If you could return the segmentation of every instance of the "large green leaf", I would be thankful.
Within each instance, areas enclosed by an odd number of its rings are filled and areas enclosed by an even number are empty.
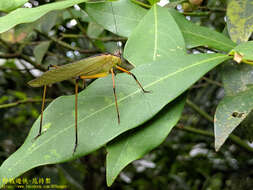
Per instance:
[[[173,17],[169,13],[168,9],[154,5],[143,18],[138,25],[134,30],[128,40],[125,47],[124,56],[129,62],[135,65],[138,65],[149,62],[151,60],[155,61],[161,59],[177,55],[182,55],[186,54],[184,39]],[[137,53],[140,49],[143,53]],[[152,49],[150,52],[150,47]]]
[[[133,131],[122,136],[111,143],[107,147],[106,173],[107,185],[110,186],[116,178],[120,171],[130,163],[135,160],[140,158],[162,143],[165,139],[171,130],[177,123],[181,115],[184,106],[185,100],[185,96],[180,97],[168,105],[161,111],[150,121],[146,123],[142,126]]]
[[[1,0],[0,3],[0,11],[3,11],[8,12],[17,8],[25,4],[28,0]]]
[[[253,18],[252,14],[253,10],[253,5],[252,0],[230,0],[228,3],[227,9],[227,13],[228,23],[227,21],[229,35],[233,41],[239,43],[243,42],[248,41],[249,38],[253,30]]]
[[[127,44],[126,52],[132,54],[130,58],[127,57],[130,61],[136,65],[146,64],[149,62],[153,61],[155,47],[160,52],[161,52],[159,56],[155,56],[156,60],[161,60],[167,57],[172,57],[178,54],[183,54],[186,52],[184,42],[179,30],[173,18],[169,13],[167,9],[161,8],[155,5],[144,17],[131,35]],[[180,105],[174,104],[168,111],[173,114],[173,118],[167,119],[169,116],[159,117],[158,121],[149,122],[147,127],[143,126],[137,129],[138,131],[131,132],[128,136],[125,135],[118,143],[117,139],[113,144],[109,146],[107,160],[107,184],[111,185],[120,171],[129,163],[134,160],[139,158],[160,144],[165,138],[180,116],[180,112],[178,112],[178,106],[183,105],[178,102]],[[132,147],[127,149],[127,153],[122,149],[118,158],[117,156],[120,149],[127,146]],[[152,39],[156,34],[158,39],[156,45]],[[152,139],[149,139],[149,141],[145,140],[148,135],[153,135]],[[174,36],[173,43],[166,43],[171,40],[171,36]],[[133,53],[135,49],[141,49],[137,53]],[[154,23],[157,23],[157,29],[155,29]],[[180,52],[177,52],[179,47],[181,47]],[[178,49],[175,51],[169,51],[172,49]],[[131,155],[129,151],[133,152]],[[167,64],[173,64],[172,62]],[[153,118],[157,120],[157,117]],[[155,22],[150,22],[151,20]],[[152,40],[145,40],[150,39]]]
[[[104,30],[104,28],[94,22],[89,22],[89,24],[87,30],[87,36],[91,38],[97,38]]]
[[[243,121],[253,108],[253,88],[251,88],[247,90],[239,93],[234,96],[228,96],[224,97],[222,101],[219,104],[216,111],[215,116],[214,122],[215,140],[215,149],[218,151],[233,130]]]
[[[46,4],[35,8],[19,8],[13,11],[7,15],[5,16],[0,17],[0,33],[4,32],[17,25],[17,24],[26,23],[32,22],[38,19],[47,13],[53,10],[58,10],[67,8],[73,6],[73,5],[88,1],[89,0],[64,0],[66,1],[62,1],[53,3]]]
[[[176,56],[170,59],[159,61],[159,63],[145,64],[134,69],[133,72],[136,76],[141,76],[141,82],[145,89],[153,91],[148,94],[143,94],[134,81],[130,76],[123,74],[119,74],[116,81],[117,87],[119,108],[121,116],[121,122],[118,126],[114,100],[112,90],[111,76],[97,80],[85,90],[79,93],[78,118],[79,142],[76,153],[72,156],[74,144],[74,96],[63,96],[58,98],[50,104],[44,112],[43,133],[38,139],[34,140],[39,128],[39,117],[35,122],[27,138],[22,146],[4,162],[0,168],[0,178],[14,178],[20,175],[26,171],[37,166],[67,161],[87,154],[101,147],[119,135],[128,130],[136,127],[148,120],[163,108],[168,103],[172,101],[182,93],[207,72],[222,62],[230,58],[229,56],[221,54],[199,54],[195,55]]]
[[[128,37],[133,29],[134,29],[143,16],[146,14],[146,10],[133,3],[129,0],[120,0],[116,2],[104,3],[87,4],[85,10],[91,18],[95,20],[98,24],[102,26],[106,29],[121,36],[123,36]]]
[[[244,91],[248,89],[248,86],[253,85],[253,74],[252,76],[253,70],[253,66],[245,64],[235,64],[230,62],[230,63],[223,64],[222,69],[222,80],[224,87],[226,96],[231,96],[235,95],[240,92]]]
[[[170,12],[179,26],[184,37],[187,48],[191,48],[199,46],[206,46],[210,48],[212,48],[223,51],[228,52],[233,48],[237,45],[236,44],[224,35],[220,33],[206,27],[199,26],[190,22],[181,14],[175,10],[171,9],[170,8]]]

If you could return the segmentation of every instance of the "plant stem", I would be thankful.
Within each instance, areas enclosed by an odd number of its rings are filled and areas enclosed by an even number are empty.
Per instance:
[[[196,127],[184,126],[177,126],[176,129],[184,130],[185,131],[200,135],[210,137],[214,137],[214,134],[211,132],[204,130],[194,128]],[[246,143],[238,137],[235,135],[231,134],[228,139],[235,144],[242,148],[248,152],[253,153],[253,148],[252,148]]]
[[[218,82],[213,80],[206,77],[202,77],[202,79],[203,79],[209,83],[212,84],[216,85],[220,87],[224,87],[223,86],[222,84]]]
[[[37,99],[27,98],[29,99],[21,100],[16,102],[5,104],[0,105],[0,109],[8,108],[18,106],[20,104],[33,103],[40,102],[43,100],[41,99]],[[54,99],[45,99],[46,102],[49,102],[53,100]]]
[[[204,117],[204,118],[213,123],[213,118],[203,110],[191,101],[188,99],[187,98],[186,103],[188,106],[189,106],[198,113],[200,113],[198,114]]]
[[[99,53],[99,51],[97,50],[84,50],[77,47],[72,46],[69,44],[56,38],[49,36],[43,33],[38,30],[34,30],[37,32],[41,35],[60,45],[65,48],[75,51],[79,51],[81,53],[91,54],[95,53]]]
[[[186,16],[208,16],[212,13],[209,11],[205,12],[183,12],[182,14]]]

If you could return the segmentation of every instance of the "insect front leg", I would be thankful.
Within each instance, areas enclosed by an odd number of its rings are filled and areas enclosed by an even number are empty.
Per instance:
[[[141,84],[138,80],[134,74],[129,71],[128,71],[125,69],[121,67],[116,65],[116,67],[117,69],[126,73],[132,76],[136,82],[142,90],[144,93],[149,93],[152,91],[148,91],[143,88]]]
[[[117,113],[118,120],[118,124],[120,124],[120,117],[118,107],[117,99],[115,85],[115,74],[113,70],[113,68],[111,68],[111,71],[110,69],[112,75],[113,87],[113,91],[115,100],[115,104]]]
[[[43,115],[45,103],[46,93],[47,85],[44,85],[43,94],[42,102],[41,111],[40,125],[39,132],[37,136],[34,138],[37,139],[40,135],[41,137],[42,129],[43,119]]]
[[[74,154],[76,150],[78,143],[78,133],[77,129],[78,121],[78,79],[75,79],[75,143],[73,153]]]
[[[44,85],[42,100],[41,112],[40,125],[39,131],[37,136],[34,138],[37,139],[40,135],[41,137],[42,131],[43,117],[44,109],[45,105],[45,101],[46,95],[47,85]],[[54,65],[49,65],[48,68],[49,71],[50,67],[58,68],[58,66]]]

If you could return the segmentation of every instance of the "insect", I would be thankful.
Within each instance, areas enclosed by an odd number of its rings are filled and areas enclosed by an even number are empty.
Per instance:
[[[115,102],[116,109],[117,113],[118,123],[120,123],[120,116],[119,112],[115,87],[115,76],[114,69],[119,70],[128,74],[131,75],[144,93],[150,92],[143,89],[141,84],[137,79],[134,74],[120,66],[122,62],[121,57],[116,55],[110,54],[103,54],[87,58],[71,63],[61,66],[52,66],[56,68],[54,69],[48,70],[39,77],[28,82],[31,87],[40,87],[44,86],[42,102],[41,111],[40,126],[38,134],[35,139],[42,135],[43,113],[45,105],[45,101],[47,86],[60,81],[67,80],[73,78],[75,79],[75,143],[73,153],[75,153],[78,143],[78,120],[77,116],[78,106],[78,80],[81,79],[85,80],[86,79],[92,79],[104,77],[111,73],[112,77],[113,87],[113,91]],[[116,20],[114,16],[115,28],[116,26]],[[111,6],[113,11],[112,3]]]

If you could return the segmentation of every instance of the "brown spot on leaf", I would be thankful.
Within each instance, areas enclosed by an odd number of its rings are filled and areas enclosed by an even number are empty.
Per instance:
[[[232,115],[233,117],[237,118],[241,118],[246,114],[242,112],[241,113],[239,112],[233,112]]]

